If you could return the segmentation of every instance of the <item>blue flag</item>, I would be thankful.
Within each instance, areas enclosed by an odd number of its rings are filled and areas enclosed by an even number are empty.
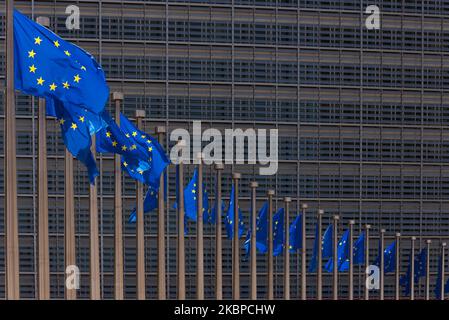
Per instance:
[[[395,260],[396,254],[396,241],[393,241],[384,251],[384,273],[389,273],[395,271],[396,265],[396,258]],[[374,264],[377,266],[380,266],[380,254],[376,259]]]
[[[217,210],[216,207],[216,203],[212,208],[212,209],[206,212],[205,211],[204,218],[205,219],[203,219],[205,223],[214,224],[216,224],[216,214]],[[225,204],[223,200],[221,202],[221,214],[223,217],[226,207],[225,209]]]
[[[435,287],[435,295],[438,300],[442,299],[441,298],[441,291],[442,273],[442,255],[440,255],[438,266],[438,273],[436,282]],[[445,294],[449,293],[449,278],[445,285],[444,290],[444,294]]]
[[[289,236],[289,251],[293,253],[301,249],[302,249],[302,214],[297,216],[293,222],[290,227]]]
[[[283,251],[284,240],[285,236],[284,229],[284,208],[280,208],[275,214],[273,217],[273,256],[277,256],[281,254]]]
[[[256,248],[258,252],[262,253],[266,253],[268,249],[267,247],[268,239],[268,202],[265,202],[261,209],[259,211],[256,220]],[[251,240],[250,238],[252,230],[250,228],[247,233],[247,237],[244,246],[247,255],[249,254],[251,246]]]
[[[121,155],[122,168],[133,178],[144,183],[146,174],[150,169],[152,164],[149,160],[146,150],[139,145],[132,143],[125,135],[108,113],[106,111],[101,114],[103,120],[107,126],[99,131],[96,135],[96,150],[100,153],[113,153]]]
[[[318,246],[320,242],[321,243],[322,249],[322,257],[325,258],[329,258],[332,256],[333,252],[333,224],[329,225],[324,234],[322,238],[323,239],[318,239],[318,225],[317,223],[314,245],[311,262],[310,263],[309,268],[309,272],[315,272],[317,267]]]
[[[109,95],[109,91],[102,68],[98,65],[93,56],[77,46],[64,40],[46,28],[33,21],[18,11],[14,9],[14,53],[15,89],[31,95],[61,101],[66,107],[66,104],[98,114],[103,110]]]
[[[225,226],[227,233],[228,238],[231,239],[233,238],[233,234],[234,232],[233,228],[234,224],[234,184],[232,187],[229,204],[225,219]],[[244,228],[243,216],[239,207],[238,209],[239,224],[238,228],[239,232],[238,237],[241,238],[244,233],[245,227]]]
[[[120,126],[126,137],[130,140],[133,145],[139,145],[147,152],[147,156],[151,164],[150,170],[144,173],[144,178],[147,184],[149,184],[156,188],[159,186],[159,180],[161,175],[170,162],[166,155],[164,150],[157,140],[134,126],[122,113],[120,116]]]
[[[414,259],[414,271],[413,280],[416,285],[420,278],[426,276],[427,254],[427,248],[424,248]],[[400,283],[404,288],[404,294],[408,297],[411,293],[411,254],[410,256],[410,262],[406,274],[400,278]]]
[[[144,199],[144,213],[147,213],[157,208],[158,208],[158,191],[156,190],[151,186],[149,186]],[[135,223],[136,221],[136,208],[134,208],[131,213],[128,222],[131,223]]]
[[[71,154],[85,165],[88,171],[89,180],[92,185],[95,181],[95,177],[99,175],[95,160],[91,151],[91,135],[103,125],[103,123],[99,115],[97,115],[85,109],[77,108],[65,108],[60,101],[47,99],[54,109],[57,120],[60,126],[64,143]]]
[[[341,267],[344,262],[348,259],[349,255],[349,230],[346,230],[341,239],[338,243],[337,248],[337,270],[340,270]],[[332,272],[334,266],[333,255],[328,261],[325,266],[325,270],[328,272]]]
[[[198,205],[197,207],[198,183],[198,170],[197,167],[194,171],[193,176],[189,183],[184,190],[184,196],[185,216],[189,219],[193,221],[197,221],[197,211]],[[209,212],[209,208],[208,195],[203,182],[203,221],[205,220],[204,215]],[[207,220],[207,215],[206,218]]]
[[[363,265],[365,261],[365,233],[363,232],[355,242],[354,241],[353,248],[353,264],[356,265]],[[346,259],[341,265],[339,268],[339,271],[345,271],[349,270],[349,251]]]

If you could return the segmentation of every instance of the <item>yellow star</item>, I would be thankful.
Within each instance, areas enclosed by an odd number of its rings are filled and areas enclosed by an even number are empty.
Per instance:
[[[129,133],[127,133],[124,135],[128,138],[130,138],[130,137]]]
[[[149,144],[151,144],[153,142],[150,140],[145,141]]]
[[[132,134],[133,137],[136,137],[137,136],[137,132],[135,130]]]
[[[78,74],[74,76],[74,82],[79,83],[79,82],[81,79],[81,78]]]
[[[31,66],[29,66],[29,72],[31,73],[35,73],[35,72],[37,69],[34,64]]]
[[[133,144],[130,149],[131,150],[135,150],[137,148],[135,144]]]
[[[65,121],[65,119],[61,118],[59,121],[60,125],[64,125]]]
[[[60,45],[58,40],[55,40],[54,42],[53,40],[54,46],[58,48]]]
[[[141,138],[144,139],[147,137],[145,135],[141,135]]]
[[[46,81],[41,77],[40,76],[37,80],[37,84],[40,85],[44,85],[42,84]]]
[[[86,71],[86,67],[85,66],[81,66],[81,70]]]
[[[108,130],[106,133],[106,137],[111,137],[111,134]]]
[[[66,89],[69,89],[70,86],[68,82],[67,81],[63,83],[63,87]]]
[[[83,124],[85,120],[85,117],[84,116],[80,116],[79,119]]]
[[[40,45],[42,41],[42,38],[41,40],[39,36],[36,38],[34,38],[35,42],[35,44]]]
[[[138,173],[142,175],[143,175],[143,170],[142,169],[138,169]]]
[[[76,123],[72,123],[71,127],[74,131],[75,129],[76,131],[77,127]]]
[[[58,86],[54,83],[53,83],[48,87],[50,87],[50,91],[55,91],[57,87]]]
[[[127,148],[124,144],[124,146],[122,146],[122,150],[125,151],[127,150]]]
[[[123,163],[124,167],[127,167],[128,166],[127,162],[125,162]]]
[[[112,144],[113,147],[116,147],[117,146],[117,142],[115,141],[113,141]]]
[[[151,147],[149,147],[148,150],[150,152],[152,152],[153,148]]]
[[[70,57],[71,55],[69,51],[67,50],[65,50],[64,53],[68,56]]]
[[[196,192],[196,190],[192,190],[192,193],[195,194]]]
[[[35,50],[30,50],[32,51],[28,51],[28,57],[30,58],[34,58],[36,54],[34,51]]]

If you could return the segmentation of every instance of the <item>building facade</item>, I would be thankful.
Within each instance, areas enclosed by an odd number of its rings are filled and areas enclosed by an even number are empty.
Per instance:
[[[337,213],[340,217],[340,235],[348,226],[349,219],[356,219],[355,236],[359,234],[365,224],[371,224],[371,261],[378,255],[378,230],[385,228],[388,243],[397,231],[402,233],[401,270],[406,271],[411,236],[418,236],[417,248],[423,247],[426,239],[432,239],[431,262],[431,288],[436,280],[439,245],[449,234],[449,40],[449,0],[374,0],[241,0],[147,1],[89,0],[59,1],[16,1],[16,8],[31,17],[46,16],[50,18],[51,29],[59,35],[76,43],[94,55],[104,68],[111,90],[124,92],[123,113],[133,119],[135,109],[145,109],[144,129],[151,135],[157,125],[165,125],[169,131],[178,128],[192,129],[192,120],[201,120],[203,128],[262,128],[279,130],[279,170],[274,176],[260,176],[255,165],[226,165],[222,192],[227,200],[231,186],[231,171],[242,172],[241,199],[245,222],[249,223],[250,180],[259,181],[258,206],[262,205],[268,188],[276,188],[277,208],[285,195],[294,198],[291,220],[299,212],[301,203],[307,203],[308,258],[313,247],[316,213],[319,208],[325,210],[323,229]],[[34,299],[37,291],[37,99],[17,94],[17,152],[21,297]],[[64,146],[56,122],[49,118],[47,135],[50,238],[51,295],[54,299],[64,299]],[[101,286],[103,299],[113,298],[113,277],[114,185],[112,156],[98,155],[97,160],[101,174],[98,181],[101,253]],[[85,168],[75,161],[75,193],[77,244],[77,263],[82,272],[79,298],[89,297],[89,185]],[[166,252],[168,298],[176,298],[176,211],[172,208],[175,197],[175,171],[172,165],[169,169]],[[156,298],[156,212],[145,215],[147,298]],[[135,226],[125,223],[125,297],[135,299]],[[205,228],[205,293],[207,298],[214,298],[214,227],[208,224]],[[195,298],[195,224],[190,224],[186,244],[186,285],[188,298]],[[224,297],[231,298],[231,241],[224,239]],[[135,202],[135,182],[126,177],[123,183],[124,205],[123,216],[125,222]],[[382,13],[380,30],[368,30],[365,25],[368,5],[377,5]],[[5,79],[5,1],[1,1],[0,77]],[[74,4],[80,8],[80,30],[66,29],[66,7]],[[0,104],[0,180],[4,182],[4,92]],[[300,261],[298,254],[291,254],[292,298],[298,297]],[[259,254],[258,259],[258,288],[260,298],[266,295],[266,256]],[[0,298],[4,296],[4,221],[0,218]],[[249,262],[242,251],[241,297],[249,297]],[[283,257],[276,257],[275,296],[283,297]],[[214,169],[205,166],[205,182],[213,200]],[[356,298],[363,293],[363,268],[356,268]],[[308,277],[307,293],[312,299],[316,294],[316,276],[311,273]],[[324,297],[331,297],[332,276],[324,274]],[[393,275],[386,275],[386,296],[391,297],[394,290]],[[347,274],[341,274],[339,287],[342,298],[347,294]],[[4,185],[0,182],[0,217],[4,215]],[[420,282],[416,295],[422,298],[424,287]],[[186,169],[186,181],[193,171],[192,165]],[[166,146],[173,146],[167,135]],[[112,112],[113,102],[106,107]]]

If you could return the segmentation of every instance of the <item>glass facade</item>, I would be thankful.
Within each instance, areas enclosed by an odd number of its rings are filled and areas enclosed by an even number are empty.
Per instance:
[[[388,243],[399,230],[403,234],[401,271],[406,271],[411,236],[418,236],[417,248],[424,247],[426,239],[433,239],[431,255],[431,289],[436,279],[439,243],[449,235],[449,89],[449,0],[376,1],[381,11],[381,30],[368,30],[365,26],[367,0],[243,0],[143,1],[93,0],[59,1],[16,1],[16,7],[30,17],[49,16],[52,30],[94,54],[105,70],[111,90],[124,92],[123,112],[132,119],[135,109],[146,109],[145,130],[152,135],[157,124],[166,126],[169,132],[176,128],[192,129],[192,120],[201,120],[204,128],[278,128],[280,167],[276,176],[259,176],[255,165],[226,166],[223,182],[223,195],[229,197],[232,171],[242,171],[241,195],[245,224],[249,223],[250,180],[259,181],[258,204],[262,205],[268,188],[276,186],[278,208],[286,195],[294,198],[291,220],[304,202],[308,204],[308,254],[310,258],[318,207],[325,210],[324,225],[331,223],[333,214],[340,214],[340,234],[347,228],[349,219],[356,219],[355,236],[367,222],[372,225],[371,260],[377,255],[379,229],[386,228]],[[37,99],[17,94],[17,151],[21,298],[36,297],[37,216]],[[64,295],[64,147],[56,122],[49,118],[47,136],[50,239],[51,297],[62,299]],[[101,175],[98,181],[101,248],[101,286],[103,299],[113,298],[113,269],[114,185],[112,156],[97,156]],[[75,161],[75,200],[77,243],[77,263],[82,271],[80,297],[89,297],[89,195],[87,175],[82,165]],[[167,218],[167,285],[169,298],[176,298],[176,213],[173,207],[175,191],[175,169],[170,166]],[[145,215],[147,298],[156,298],[156,216],[155,212]],[[135,227],[125,224],[125,297],[135,299]],[[214,298],[214,227],[205,227],[205,293],[207,298]],[[186,244],[186,285],[188,298],[195,298],[195,224],[190,224]],[[4,185],[0,182],[0,297],[4,297]],[[224,297],[231,298],[231,241],[225,238],[223,255],[224,275]],[[5,1],[0,1],[0,78],[5,79]],[[4,84],[2,80],[0,106],[0,181],[4,181]],[[123,183],[125,222],[135,202],[135,183],[126,176]],[[74,4],[80,7],[80,30],[67,30],[65,8]],[[291,254],[292,298],[298,297],[300,257]],[[262,298],[266,293],[266,256],[258,255],[258,289]],[[241,297],[249,297],[249,263],[242,252]],[[283,257],[276,257],[275,296],[283,297]],[[363,269],[356,268],[355,297],[362,295],[364,282]],[[214,170],[205,166],[205,180],[213,200]],[[307,290],[310,297],[316,296],[315,274],[309,274]],[[324,297],[331,297],[332,276],[324,274]],[[394,288],[393,275],[386,275],[386,296],[392,296]],[[340,274],[340,296],[347,295],[347,274]],[[424,284],[417,286],[417,297],[424,295]],[[193,171],[193,165],[186,169],[186,181]],[[167,136],[166,147],[172,145]],[[113,103],[106,107],[112,112]]]

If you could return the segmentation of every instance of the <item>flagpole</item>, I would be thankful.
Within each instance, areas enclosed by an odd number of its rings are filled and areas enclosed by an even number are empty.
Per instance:
[[[401,234],[400,233],[396,233],[396,244],[395,263],[395,300],[399,300],[400,298],[400,264],[400,238]]]
[[[292,201],[290,197],[285,197],[284,200],[284,208],[285,206],[284,215],[284,271],[284,300],[290,300],[290,256],[289,249],[290,247],[289,243],[290,239],[289,228],[289,214],[290,214],[289,210],[290,202]]]
[[[65,148],[65,267],[72,266],[76,265],[76,258],[75,253],[76,249],[75,228],[74,196],[73,175],[73,158],[70,152]],[[69,289],[65,285],[65,295],[67,300],[73,300],[77,298],[76,289]]]
[[[158,194],[158,231],[157,236],[158,238],[157,243],[158,271],[157,275],[158,281],[158,300],[166,300],[166,287],[165,254],[165,206],[164,202],[165,184],[164,174],[162,173],[160,177],[159,187]],[[158,141],[162,146],[163,142],[163,136],[167,129],[163,126],[157,126],[156,129],[156,133],[158,137]]]
[[[273,197],[276,191],[272,190],[268,190],[268,200],[269,204],[268,219],[268,272],[268,300],[273,300],[274,296],[274,278],[273,273],[274,275],[273,260]]]
[[[251,300],[257,300],[257,252],[256,243],[257,223],[257,219],[256,214],[257,216],[256,203],[256,191],[258,184],[255,180],[250,183],[252,199],[252,204],[251,209],[252,207],[251,222],[251,237],[250,244],[251,256],[250,260],[251,266],[251,297],[250,295]]]
[[[124,268],[123,245],[123,234],[122,189],[122,175],[121,170],[120,155],[116,153],[114,156],[114,170],[115,186],[114,209],[115,215],[114,246],[114,276],[115,282],[114,291],[116,300],[124,300]],[[120,128],[120,119],[121,103],[123,100],[123,93],[119,92],[113,92],[113,99],[115,103],[115,121]]]
[[[315,241],[318,241],[317,252],[318,259],[317,264],[317,300],[322,300],[322,217],[324,214],[324,210],[320,209],[318,211],[318,239],[315,239]]]
[[[99,240],[99,234],[98,207],[97,188],[96,184],[92,185],[91,183],[89,191],[90,215],[90,287],[90,296],[91,300],[98,300],[101,298],[100,283],[100,267]],[[96,149],[95,151],[95,135],[93,135],[92,139],[91,152],[95,160]]]
[[[239,180],[241,177],[241,173],[233,173],[234,187],[234,213],[233,211],[234,216],[233,235],[233,270],[232,268],[233,276],[233,300],[240,300],[240,273],[239,256],[240,252],[239,237],[239,223],[240,225],[239,216],[239,197],[238,199],[239,191]]]
[[[177,294],[178,300],[183,300],[186,298],[185,287],[185,244],[184,221],[185,216],[184,199],[184,173],[183,160],[180,156],[178,167],[178,183],[177,187],[178,191],[177,195],[178,219],[178,246],[177,251],[178,255],[177,260],[178,265],[177,268]],[[182,148],[186,146],[186,142],[183,140],[178,141],[178,146]]]
[[[308,207],[308,205],[306,204],[302,204],[302,236],[301,257],[301,299],[306,301],[307,297],[307,289],[306,284],[307,280],[306,267],[306,217],[306,211]]]
[[[411,239],[411,259],[410,263],[411,263],[410,282],[410,286],[411,290],[410,295],[410,300],[414,300],[414,287],[415,289],[414,282],[415,266],[414,262],[415,258],[415,244],[416,238],[414,235]]]
[[[215,270],[216,276],[216,283],[215,292],[217,300],[222,300],[223,296],[222,295],[222,216],[222,208],[221,204],[222,200],[222,185],[221,187],[222,179],[222,172],[224,168],[223,164],[215,164],[216,176],[216,195],[215,208],[216,224],[215,228],[216,234],[216,248],[215,252],[216,256]]]
[[[338,300],[338,256],[337,252],[338,244],[338,225],[339,217],[338,215],[334,215],[333,220],[334,220],[333,227],[333,278],[333,300]]]
[[[197,283],[197,300],[204,300],[204,259],[203,226],[203,181],[203,157],[201,153],[197,153],[198,167],[198,178],[197,211],[197,249],[197,273],[196,277]]]
[[[430,239],[426,241],[427,248],[426,265],[426,289],[425,298],[426,300],[430,300],[430,247],[432,242]]]
[[[349,300],[353,300],[354,280],[353,281],[354,269],[354,261],[353,254],[354,256],[353,241],[353,230],[355,222],[355,220],[350,220],[349,223]]]
[[[379,252],[380,258],[380,300],[384,300],[384,282],[385,276],[384,267],[385,262],[384,255],[385,247],[384,238],[386,230],[381,228],[380,233],[380,254]]]
[[[365,273],[366,275],[366,271],[369,270],[369,264],[370,266],[369,257],[369,245],[370,237],[369,230],[371,229],[371,225],[367,224],[366,223],[365,228],[366,241],[365,244]],[[365,294],[364,298],[365,300],[369,300],[369,289],[365,284]]]
[[[139,300],[146,300],[146,291],[145,258],[145,235],[144,224],[143,187],[143,183],[139,181],[136,181],[136,264],[137,264],[136,268],[137,276],[136,274],[137,298]],[[142,120],[145,116],[145,110],[136,110],[135,114],[137,122],[137,128],[142,130]]]
[[[16,137],[15,87],[14,86],[14,26],[13,19],[14,1],[10,0],[6,2],[7,17],[6,38],[6,90],[5,123],[5,153],[5,173],[4,177],[5,181],[4,189],[5,195],[5,262],[6,267],[5,274],[6,298],[10,300],[16,300],[20,298],[19,275],[19,252],[17,200],[17,190]]]
[[[440,298],[441,300],[445,300],[445,254],[446,242],[443,242],[441,248],[441,275],[440,290],[441,290],[440,294]]]

